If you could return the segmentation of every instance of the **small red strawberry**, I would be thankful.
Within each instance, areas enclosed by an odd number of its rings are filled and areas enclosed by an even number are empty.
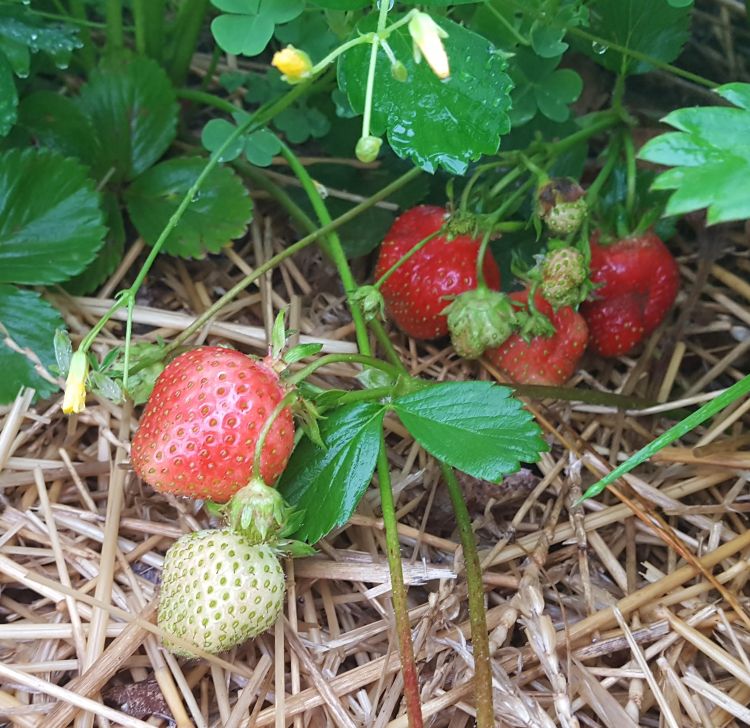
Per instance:
[[[582,304],[581,311],[588,324],[591,336],[590,347],[597,354],[607,357],[615,357],[629,352],[647,336],[654,331],[666,316],[673,304],[679,288],[679,270],[676,262],[667,248],[656,234],[650,231],[644,234],[621,239],[610,245],[601,245],[596,238],[591,240],[591,281],[598,285],[589,301]]]
[[[278,558],[271,546],[254,544],[244,536],[230,529],[224,528],[185,534],[168,549],[164,563],[158,613],[158,624],[165,634],[164,643],[167,648],[179,655],[194,656],[189,648],[172,641],[169,637],[178,637],[211,654],[223,652],[265,631],[275,623],[282,609],[285,590],[285,577]]]
[[[417,339],[433,339],[448,335],[448,325],[444,310],[450,298],[477,287],[476,269],[481,237],[475,238],[461,230],[451,240],[447,232],[436,236],[397,269],[384,283],[381,288],[388,314],[405,333]],[[446,210],[440,207],[423,205],[412,208],[398,218],[388,232],[380,250],[374,277],[379,278],[421,241],[440,230],[446,223],[448,216]],[[488,252],[483,262],[483,272],[487,286],[495,291],[500,289],[500,272],[494,260]]]
[[[256,444],[265,423],[285,394],[277,373],[263,362],[254,360],[237,351],[219,347],[200,347],[179,356],[168,365],[158,378],[140,421],[140,425],[133,440],[131,456],[133,466],[140,477],[159,491],[197,498],[207,498],[223,504],[252,478]],[[285,468],[294,444],[294,425],[291,412],[287,407],[276,417],[266,437],[260,463],[260,473],[265,483],[273,483]]]
[[[540,317],[551,335],[536,334],[527,342],[521,333],[512,334],[500,347],[487,350],[485,354],[489,361],[519,384],[530,384],[560,386],[570,378],[585,350],[588,339],[588,330],[584,319],[568,305],[555,310],[538,292],[533,299],[538,314],[532,314],[528,321],[532,334],[536,333],[534,324]],[[510,294],[511,300],[527,305],[529,292],[526,290]],[[542,318],[537,315],[542,313],[546,320]]]

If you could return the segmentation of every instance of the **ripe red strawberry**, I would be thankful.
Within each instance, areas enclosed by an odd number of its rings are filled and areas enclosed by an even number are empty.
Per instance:
[[[157,380],[140,421],[132,446],[131,457],[133,466],[140,477],[159,491],[197,498],[208,498],[223,503],[251,480],[257,440],[265,423],[285,394],[276,372],[262,362],[254,360],[237,351],[218,347],[200,347],[179,356],[168,365]],[[294,445],[294,423],[288,407],[280,413],[269,430],[261,457],[260,474],[266,483],[274,483],[285,467]]]
[[[521,333],[512,334],[500,347],[488,350],[484,353],[491,363],[518,383],[557,386],[564,384],[571,376],[584,352],[588,341],[588,329],[583,318],[569,306],[562,306],[555,312],[552,307],[538,292],[533,299],[538,311],[546,316],[554,329],[551,336],[537,335],[526,342]],[[528,290],[510,293],[511,300],[525,304],[528,300]]]
[[[263,632],[273,625],[281,612],[285,590],[285,577],[278,558],[270,546],[254,544],[242,535],[226,528],[185,534],[168,549],[164,563],[158,613],[158,624],[165,634],[165,646],[178,655],[192,656],[189,648],[171,641],[169,637],[179,637],[212,654],[222,652]]]
[[[381,287],[388,314],[405,333],[417,339],[432,339],[447,335],[449,330],[444,312],[449,298],[477,287],[476,265],[481,239],[458,233],[451,241],[443,234],[435,237],[397,269]],[[418,243],[441,228],[446,223],[447,213],[444,208],[424,205],[412,208],[400,216],[389,230],[381,247],[374,276],[378,279]],[[483,262],[483,271],[488,288],[496,290],[500,289],[500,272],[494,260],[488,252]]]
[[[591,279],[594,284],[601,284],[594,291],[590,300],[583,304],[581,312],[588,324],[591,333],[590,348],[601,356],[614,357],[627,353],[658,327],[673,305],[679,286],[679,270],[676,262],[665,245],[655,233],[650,231],[642,235],[625,238],[610,245],[601,245],[596,238],[591,240]]]

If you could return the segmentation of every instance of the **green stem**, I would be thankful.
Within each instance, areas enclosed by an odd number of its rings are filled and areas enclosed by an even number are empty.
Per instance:
[[[616,143],[610,146],[608,155],[604,165],[594,180],[586,191],[585,198],[589,209],[593,209],[597,202],[599,194],[617,163],[619,155],[619,144]]]
[[[623,121],[622,116],[613,110],[601,112],[598,116],[597,120],[592,122],[582,129],[556,142],[547,144],[544,148],[548,157],[555,157],[560,155],[584,140],[585,141],[601,132],[619,124]]]
[[[495,724],[492,685],[492,677],[481,565],[478,554],[470,515],[464,501],[460,486],[451,467],[441,461],[441,470],[447,486],[454,512],[462,546],[468,587],[469,613],[475,670],[474,675],[474,691],[476,703],[476,728],[494,728]]]
[[[407,369],[396,351],[391,340],[382,323],[379,319],[375,318],[368,322],[369,326],[390,362],[400,370],[403,374],[407,374]]]
[[[342,395],[336,399],[335,404],[331,407],[338,407],[344,405],[363,401],[376,400],[381,400],[393,396],[393,387],[389,385],[387,386],[374,388],[354,390]],[[321,410],[327,412],[327,407]]]
[[[85,71],[88,72],[95,66],[96,62],[95,54],[91,36],[90,25],[86,12],[86,5],[84,0],[71,0],[70,7],[72,18],[76,22],[80,24],[79,34],[79,38],[83,45],[78,51],[78,56]],[[70,18],[66,20],[69,22]]]
[[[395,366],[382,361],[369,355],[361,354],[330,354],[321,357],[285,379],[288,384],[293,386],[298,384],[320,368],[333,363],[356,363],[371,367],[382,371],[395,378],[400,373]]]
[[[595,484],[588,488],[578,502],[597,496],[609,485],[647,460],[658,452],[700,425],[734,402],[750,393],[750,376],[749,374],[716,397],[682,420],[637,452]]]
[[[386,540],[387,555],[391,580],[391,589],[396,628],[400,649],[401,664],[409,727],[414,728],[422,728],[423,724],[419,694],[419,688],[412,643],[406,591],[403,575],[398,529],[398,525],[392,491],[388,459],[386,449],[385,433],[381,430],[381,444],[377,461],[377,468]]]
[[[514,39],[521,45],[527,47],[531,45],[530,40],[525,37],[505,18],[503,14],[493,7],[492,3],[484,3],[484,7],[506,28]]]
[[[164,38],[164,22],[166,6],[165,0],[133,0],[133,15],[135,23],[135,39],[136,49],[139,55],[147,56],[156,60],[161,61]]]
[[[259,434],[254,453],[253,470],[253,474],[255,478],[264,482],[261,473],[261,462],[263,449],[267,438],[271,428],[284,409],[291,405],[299,396],[298,391],[294,390],[288,392],[277,404],[266,420]]]
[[[250,274],[241,280],[179,334],[170,345],[165,348],[163,356],[167,355],[185,341],[238,295],[264,274],[276,266],[285,259],[293,255],[339,227],[354,219],[365,210],[373,206],[417,177],[422,172],[417,168],[413,168],[369,198],[340,216],[330,223],[311,233],[267,261]]]
[[[174,84],[179,85],[184,83],[189,71],[191,61],[195,51],[208,7],[208,0],[183,0],[174,26],[170,34],[172,41],[170,45],[170,56],[166,59],[168,72]],[[145,0],[146,3],[152,0]]]
[[[376,68],[377,58],[380,42],[380,35],[385,30],[389,8],[389,0],[383,0],[380,4],[378,19],[377,31],[378,35],[373,38],[372,43],[366,84],[361,137],[364,138],[370,136],[370,130]]]
[[[636,162],[636,158],[633,139],[629,129],[624,129],[622,138],[626,162],[626,210],[628,225],[632,228],[635,223],[633,218],[635,207],[636,185],[637,177]]]
[[[361,309],[351,298],[358,288],[342,246],[337,232],[330,232],[323,239],[325,243],[324,248],[334,262],[342,281],[345,290],[349,299],[349,304],[355,328],[358,347],[363,354],[370,354],[370,347],[366,323]],[[300,181],[322,225],[329,225],[332,220],[328,210],[316,186],[305,167],[287,145],[282,143],[281,154],[287,160],[291,169]]]
[[[124,47],[124,37],[122,11],[122,0],[106,0],[105,12],[106,18],[106,28],[107,48],[110,52],[119,50]]]
[[[571,27],[567,29],[569,33],[591,42],[596,43],[635,59],[671,73],[676,76],[683,78],[699,85],[713,89],[720,85],[715,82],[704,77],[662,61],[649,55],[592,34],[580,28]]]

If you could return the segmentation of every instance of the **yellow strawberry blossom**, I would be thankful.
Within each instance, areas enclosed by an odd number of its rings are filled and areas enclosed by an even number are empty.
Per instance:
[[[432,70],[439,79],[447,79],[450,75],[449,61],[442,40],[448,37],[448,33],[439,26],[429,14],[417,11],[408,23],[408,29],[413,41],[414,60],[418,64],[423,56]]]
[[[283,75],[282,79],[291,84],[301,83],[312,75],[313,64],[308,54],[292,45],[288,45],[287,47],[275,53],[272,60],[272,65],[278,69]]]
[[[67,414],[80,413],[85,409],[86,393],[86,389],[85,385],[88,374],[89,365],[87,356],[84,351],[78,350],[72,356],[66,383],[62,408],[63,413]]]

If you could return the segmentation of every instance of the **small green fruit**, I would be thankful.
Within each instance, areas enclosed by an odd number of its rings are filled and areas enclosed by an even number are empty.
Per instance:
[[[541,290],[543,297],[552,305],[555,310],[563,306],[570,306],[575,307],[587,297],[591,287],[588,281],[588,270],[583,254],[574,248],[566,247],[549,252],[542,263],[541,272],[542,279]]]
[[[358,160],[365,163],[373,162],[378,156],[382,143],[382,139],[371,135],[361,137],[358,141],[355,148],[355,154]]]
[[[275,623],[282,609],[285,590],[285,577],[278,558],[268,545],[253,545],[247,538],[229,529],[213,529],[187,534],[176,541],[167,552],[164,563],[157,624],[164,632],[164,646],[179,656],[196,656],[186,647],[172,641],[170,637],[177,637],[211,654],[223,652],[265,631]]]
[[[543,219],[552,235],[562,237],[566,237],[577,232],[588,214],[588,210],[584,196],[584,190],[575,180],[568,178],[552,179],[540,188],[537,194],[539,215]]]
[[[480,288],[460,294],[445,311],[454,349],[459,356],[469,359],[477,358],[483,354],[485,349],[500,346],[511,334],[516,324],[516,314],[506,294],[484,288]]]

